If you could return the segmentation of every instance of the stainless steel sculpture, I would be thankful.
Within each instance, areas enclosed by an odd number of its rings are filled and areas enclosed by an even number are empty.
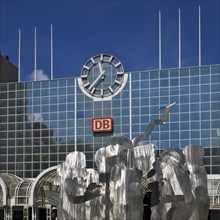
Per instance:
[[[203,150],[201,146],[195,145],[188,145],[183,150],[170,148],[162,152],[159,158],[155,161],[154,166],[156,173],[156,178],[151,179],[150,187],[152,187],[153,194],[152,196],[156,195],[152,200],[157,201],[152,208],[151,220],[169,219],[174,220],[178,219],[185,220],[208,220],[209,200],[207,186],[207,175],[202,161],[203,157]]]
[[[94,205],[97,206],[96,201],[92,200],[100,195],[100,187],[97,183],[99,177],[97,173],[94,169],[86,169],[86,164],[85,155],[80,152],[72,152],[66,156],[66,161],[59,165],[57,171],[57,175],[55,179],[55,185],[60,185],[60,191],[59,195],[50,195],[53,200],[53,204],[56,204],[58,212],[58,219],[62,220],[65,219],[77,220],[82,219],[92,219],[93,216],[97,216],[97,213],[95,211]]]
[[[148,150],[147,147],[141,147],[135,151],[130,140],[125,137],[112,137],[106,147],[100,149],[96,152],[95,157],[95,161],[97,166],[97,170],[101,177],[102,184],[105,188],[104,200],[105,202],[105,219],[114,219],[131,220],[136,219],[138,220],[143,218],[143,199],[141,191],[141,185],[140,181],[142,174],[141,170],[148,170],[150,166],[149,163],[145,163],[145,160],[152,161],[148,159],[152,157],[153,151]]]
[[[204,151],[202,147],[198,145],[188,145],[190,146],[186,146],[183,150],[183,154],[185,155],[186,161],[186,165],[188,169],[190,176],[191,186],[195,201],[196,204],[194,209],[190,218],[190,220],[203,219],[207,219],[208,217],[209,205],[209,198],[207,188],[207,176],[206,171],[203,165],[203,161]]]
[[[151,202],[151,220],[190,220],[207,219],[209,204],[209,199],[207,191],[207,185],[206,173],[202,162],[203,150],[200,146],[194,145],[188,146],[182,150],[178,149],[167,149],[162,152],[159,158],[155,159],[154,152],[154,146],[151,144],[138,146],[139,143],[150,135],[155,125],[165,124],[170,111],[176,104],[176,102],[163,108],[164,110],[163,117],[158,120],[151,121],[144,133],[131,140],[123,136],[110,138],[106,146],[99,149],[95,154],[94,160],[97,166],[97,170],[86,168],[86,160],[85,155],[81,152],[73,152],[67,155],[66,161],[58,166],[55,184],[60,186],[60,190],[59,195],[50,193],[51,203],[57,207],[58,211],[58,219],[63,220],[87,220],[91,219],[98,220],[139,220],[143,219],[143,197],[141,181],[144,172],[148,172],[147,178],[148,186],[152,191]]]

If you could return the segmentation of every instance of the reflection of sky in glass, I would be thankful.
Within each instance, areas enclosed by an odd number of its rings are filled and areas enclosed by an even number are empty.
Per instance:
[[[124,88],[118,95],[107,101],[94,101],[90,98],[84,95],[78,87],[74,88],[75,83],[74,78],[48,81],[23,83],[19,91],[16,91],[16,86],[9,85],[12,90],[8,91],[9,87],[0,84],[0,124],[4,130],[0,130],[0,149],[9,144],[11,149],[16,144],[17,149],[20,145],[31,154],[33,146],[36,150],[38,156],[45,149],[52,154],[59,153],[65,156],[69,149],[74,149],[74,145],[75,141],[80,140],[80,149],[93,153],[93,149],[103,146],[110,136],[115,135],[124,135],[128,137],[135,137],[146,129],[149,121],[161,118],[163,113],[159,108],[175,101],[180,101],[172,110],[169,116],[168,122],[164,125],[155,127],[150,138],[143,143],[155,143],[156,150],[168,147],[183,147],[189,144],[200,144],[206,148],[206,161],[213,163],[212,156],[220,157],[218,149],[220,145],[219,141],[220,129],[219,94],[220,90],[219,81],[219,68],[209,67],[205,67],[206,72],[202,67],[200,73],[196,67],[192,71],[187,68],[181,69],[181,71],[174,69],[171,71],[167,70],[157,71],[135,72],[131,73],[132,83],[128,81]],[[92,134],[91,119],[94,117],[104,117],[106,116],[112,117],[114,121],[114,132],[110,134]],[[112,65],[104,61],[102,64],[106,72],[106,81],[112,81],[114,80]],[[93,75],[89,76],[89,80],[94,80],[99,74],[99,66],[96,64]],[[102,80],[98,87],[109,86],[108,82],[105,85]],[[61,162],[61,157],[57,156],[56,163]],[[5,133],[10,128],[10,134]],[[174,77],[169,80],[168,76]],[[211,146],[213,151],[208,148]],[[186,75],[190,73],[189,78]],[[210,69],[212,73],[208,72]],[[180,75],[179,79],[176,77]],[[77,102],[75,106],[75,99]]]

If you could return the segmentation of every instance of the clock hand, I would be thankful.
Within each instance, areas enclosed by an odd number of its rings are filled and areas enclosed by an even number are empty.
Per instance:
[[[100,80],[104,78],[105,74],[104,75],[105,71],[102,71],[100,74],[92,84],[90,85],[89,90],[90,90],[96,85],[100,82]]]
[[[101,63],[99,61],[98,65],[100,73],[104,72],[103,71]]]
[[[100,74],[105,71],[103,70],[101,62],[98,63]],[[100,78],[103,79],[104,79],[104,75]]]

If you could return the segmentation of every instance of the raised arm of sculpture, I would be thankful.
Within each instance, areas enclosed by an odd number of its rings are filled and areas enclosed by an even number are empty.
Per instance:
[[[161,119],[153,120],[150,122],[145,132],[144,132],[136,137],[132,140],[133,147],[137,146],[138,143],[144,139],[148,138],[152,131],[155,125],[165,124],[167,120],[169,113],[171,110],[178,102],[173,102],[175,103],[172,103],[166,106],[160,108],[159,110],[164,109],[163,115]]]
[[[100,187],[102,186],[95,184],[97,183],[93,183],[89,185],[84,193],[85,194],[80,194],[80,188],[79,184],[78,184],[76,179],[66,178],[65,182],[65,186],[64,186],[66,194],[69,200],[70,201],[75,204],[83,203],[90,200],[95,198],[99,196],[100,194]]]

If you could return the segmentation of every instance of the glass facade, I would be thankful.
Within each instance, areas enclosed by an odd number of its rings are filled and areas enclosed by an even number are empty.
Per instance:
[[[198,144],[204,147],[205,153],[204,161],[208,174],[220,174],[220,64],[208,66],[147,71],[133,72],[128,73],[128,80],[122,91],[110,100],[102,101],[95,101],[84,94],[79,87],[76,78],[59,79],[44,81],[0,84],[0,172],[12,173],[18,176],[28,178],[35,177],[46,168],[56,165],[64,161],[67,154],[75,150],[84,152],[87,159],[87,167],[95,167],[93,157],[96,150],[104,146],[111,136],[125,135],[131,139],[144,131],[150,121],[161,117],[163,112],[158,108],[179,100],[177,105],[172,109],[167,124],[155,127],[149,139],[143,143],[154,143],[157,155],[164,149],[170,147],[182,148],[189,144]],[[114,122],[114,131],[110,133],[101,133],[93,134],[92,129],[92,118],[112,117]]]

